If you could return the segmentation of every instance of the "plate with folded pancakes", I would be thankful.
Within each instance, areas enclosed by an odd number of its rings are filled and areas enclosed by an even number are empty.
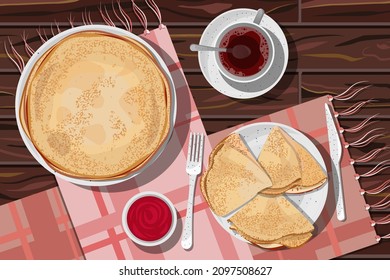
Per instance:
[[[37,50],[28,62],[19,80],[16,96],[16,112],[18,127],[25,144],[31,153],[40,164],[55,175],[76,184],[100,186],[115,184],[136,176],[152,164],[163,151],[173,130],[176,113],[176,105],[175,88],[169,70],[158,53],[142,38],[122,29],[104,25],[87,25],[73,28],[60,33],[47,41]]]
[[[208,169],[201,176],[201,191],[216,219],[226,231],[239,239],[266,249],[287,248],[295,248],[303,245],[312,238],[315,224],[324,207],[328,191],[327,175],[325,163],[320,153],[312,141],[298,130],[279,123],[264,122],[248,125],[240,128],[229,135],[215,146],[209,157]]]

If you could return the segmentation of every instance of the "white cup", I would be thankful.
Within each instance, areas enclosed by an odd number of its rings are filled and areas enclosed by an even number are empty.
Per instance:
[[[274,58],[274,45],[272,40],[267,30],[260,25],[264,12],[262,9],[259,9],[253,22],[239,22],[233,23],[227,26],[217,37],[216,43],[215,47],[221,47],[221,42],[225,35],[229,32],[237,28],[241,28],[246,27],[254,30],[262,35],[265,39],[268,45],[268,56],[267,60],[265,64],[261,69],[261,70],[254,74],[249,76],[243,76],[237,75],[227,70],[223,65],[221,61],[219,52],[215,52],[215,56],[217,64],[219,70],[224,76],[230,80],[243,83],[255,81],[266,74],[273,62]]]

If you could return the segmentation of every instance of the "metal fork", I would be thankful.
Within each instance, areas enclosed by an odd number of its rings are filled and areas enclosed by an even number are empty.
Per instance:
[[[201,173],[203,159],[204,139],[204,133],[194,133],[190,132],[187,161],[186,167],[186,171],[189,176],[189,192],[187,208],[186,217],[182,237],[181,244],[184,249],[189,249],[192,247],[193,239],[193,212],[194,196],[197,176]]]

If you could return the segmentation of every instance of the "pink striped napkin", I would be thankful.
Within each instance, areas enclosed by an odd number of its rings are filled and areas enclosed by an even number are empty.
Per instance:
[[[311,138],[321,154],[327,166],[329,182],[329,191],[325,207],[315,225],[317,229],[314,237],[307,243],[301,247],[294,249],[287,249],[270,251],[249,245],[251,253],[254,259],[331,259],[377,243],[375,229],[371,225],[371,219],[369,213],[365,208],[366,204],[363,197],[360,193],[360,187],[359,183],[355,178],[355,172],[354,167],[350,164],[351,158],[348,149],[344,149],[341,163],[342,173],[342,178],[344,186],[344,195],[347,218],[345,222],[338,221],[335,213],[334,190],[329,152],[328,133],[326,123],[324,104],[327,103],[332,106],[327,96],[319,98],[252,121],[222,131],[209,136],[212,147],[219,143],[222,139],[235,130],[245,125],[260,122],[274,122],[284,124],[299,130]],[[345,142],[343,136],[341,136],[343,142]]]
[[[370,223],[371,219],[364,207],[364,199],[359,193],[359,184],[354,178],[354,169],[349,163],[349,154],[347,149],[344,153],[342,166],[347,214],[348,219],[345,223],[338,222],[334,214],[333,189],[331,182],[327,203],[316,225],[319,231],[309,242],[300,248],[269,251],[250,245],[235,238],[225,231],[216,221],[200,192],[198,183],[195,199],[194,228],[194,246],[192,250],[186,251],[182,249],[179,242],[185,215],[188,192],[188,177],[185,168],[189,131],[204,132],[204,128],[193,100],[167,29],[163,27],[152,31],[141,36],[151,44],[162,57],[170,70],[176,87],[178,108],[176,123],[170,142],[158,160],[142,174],[126,182],[108,187],[80,187],[57,178],[58,183],[86,259],[294,259],[329,259],[376,243],[374,230]],[[147,248],[134,244],[126,235],[121,224],[121,217],[124,206],[131,197],[142,191],[157,191],[166,195],[174,204],[178,212],[178,226],[172,238],[165,244],[151,248]],[[309,135],[321,152],[329,170],[330,166],[324,108],[324,103],[329,101],[324,97],[296,106],[250,122],[272,121],[289,125]],[[220,132],[210,136],[210,143],[206,138],[204,164],[203,170],[207,167],[208,157],[212,147],[240,125]]]
[[[86,259],[210,259],[237,258],[236,254],[230,256],[230,246],[227,253],[223,244],[225,237],[230,238],[219,226],[212,216],[205,203],[198,188],[195,196],[195,217],[194,248],[190,251],[184,251],[179,243],[186,212],[189,179],[185,170],[189,131],[206,133],[191,94],[177,55],[167,29],[163,27],[152,31],[141,36],[151,44],[162,57],[170,70],[175,84],[177,97],[177,113],[176,122],[173,134],[165,150],[155,163],[144,172],[136,177],[123,183],[107,187],[78,187],[57,177],[58,183]],[[174,204],[178,212],[178,225],[172,238],[166,243],[151,249],[138,246],[127,237],[121,225],[121,217],[124,206],[131,197],[142,191],[155,191],[165,194]],[[205,146],[205,155],[210,154],[210,146],[207,140]],[[249,249],[245,249],[247,258],[250,255]],[[220,237],[220,233],[225,235]]]
[[[58,189],[53,188],[48,190],[4,205],[0,206],[0,259],[84,259],[81,249]]]
[[[374,230],[363,198],[359,193],[359,183],[354,179],[355,171],[349,163],[349,152],[345,149],[342,164],[342,176],[345,187],[344,191],[347,213],[347,220],[341,223],[335,218],[333,196],[331,183],[326,206],[316,224],[317,231],[313,239],[298,249],[265,250],[238,240],[226,232],[215,220],[199,191],[199,185],[196,192],[194,222],[194,248],[190,251],[184,251],[179,243],[184,218],[188,191],[188,178],[184,170],[188,134],[188,130],[201,131],[202,125],[197,114],[193,111],[188,120],[177,124],[174,135],[168,149],[169,153],[161,155],[162,158],[158,165],[171,164],[166,171],[164,166],[160,169],[153,165],[148,173],[120,185],[104,188],[82,188],[60,180],[59,184],[81,245],[81,249],[75,235],[68,215],[56,188],[4,205],[0,207],[0,259],[82,259],[84,254],[86,259],[313,259],[327,259],[342,255],[376,243]],[[173,237],[165,244],[152,248],[138,246],[128,239],[121,225],[121,212],[126,201],[135,194],[146,189],[162,192],[171,199],[178,212],[178,226]],[[320,98],[211,135],[209,139],[213,146],[234,130],[246,124],[265,121],[279,122],[297,128],[313,139],[330,171],[327,136],[323,107],[328,98]],[[211,148],[207,142],[205,153],[205,167]],[[180,138],[183,142],[183,150],[176,152],[180,146]],[[310,114],[315,122],[309,121],[305,114]],[[192,102],[191,108],[195,108]]]

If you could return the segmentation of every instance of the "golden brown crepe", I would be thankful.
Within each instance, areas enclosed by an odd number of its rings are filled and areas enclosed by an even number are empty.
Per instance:
[[[145,47],[135,40],[98,31],[84,31],[68,36],[42,55],[33,68],[27,80],[23,94],[20,115],[25,131],[38,151],[55,171],[73,177],[94,180],[119,178],[139,169],[154,155],[165,140],[169,132],[170,110],[171,103],[170,88],[167,78],[152,55]]]
[[[231,134],[216,146],[210,155],[208,169],[203,175],[201,179],[201,190],[211,209],[219,216],[224,216],[236,209],[250,200],[260,191],[271,186],[271,181],[263,169],[253,156],[241,139],[238,134]]]
[[[269,134],[258,158],[258,160],[271,179],[273,186],[261,192],[264,194],[277,195],[285,192],[295,187],[300,185],[301,175],[301,171],[300,162],[296,153],[292,146],[288,142],[284,136],[281,129],[276,125]]]
[[[255,244],[280,244],[287,247],[297,247],[302,245],[310,239],[311,233],[314,229],[310,221],[292,204],[283,196],[268,196],[260,194],[236,212],[229,220],[232,224],[232,229],[236,230],[239,234],[249,241]]]
[[[319,164],[313,156],[301,145],[289,136],[286,132],[281,129],[281,131],[285,138],[295,151],[297,155],[300,162],[301,172],[301,180],[300,185],[286,191],[286,193],[301,193],[310,191],[315,189],[319,187],[326,181],[327,177]]]
[[[251,243],[265,249],[275,249],[280,248],[284,246],[290,248],[294,248],[299,247],[306,243],[312,236],[311,232],[300,234],[291,234],[269,242],[270,243],[265,243],[262,240],[263,243],[259,243],[259,241],[255,239],[250,237],[240,230],[232,226],[231,229],[234,230],[242,236]]]

